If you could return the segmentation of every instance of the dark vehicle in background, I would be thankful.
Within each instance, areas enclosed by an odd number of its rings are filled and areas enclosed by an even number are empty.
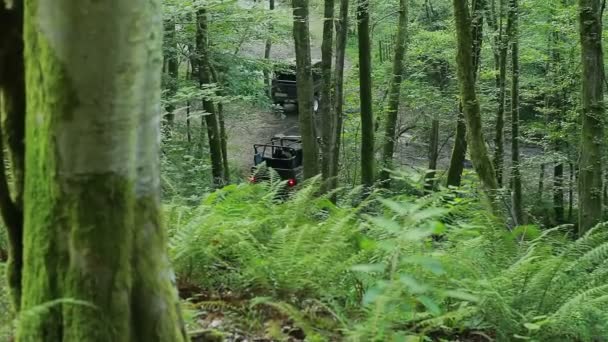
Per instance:
[[[295,105],[297,111],[297,90],[296,67],[295,62],[287,64],[280,64],[276,66],[273,75],[271,93],[272,100],[274,104],[282,106],[284,109],[287,104],[291,104]],[[322,80],[321,79],[321,61],[314,61],[312,65],[313,83],[313,92],[314,96],[313,108],[315,112],[318,111],[319,105],[319,96],[321,89]]]
[[[286,185],[291,188],[296,186],[302,175],[302,161],[303,157],[302,153],[301,136],[278,136],[271,138],[270,143],[262,144],[254,144],[254,165],[252,169],[252,175],[249,182],[255,183],[271,179],[268,168],[273,169],[278,174],[281,179],[286,181]]]

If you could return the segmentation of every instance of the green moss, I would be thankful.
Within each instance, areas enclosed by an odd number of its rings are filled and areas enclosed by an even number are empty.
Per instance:
[[[136,165],[130,160],[120,161],[128,166],[115,172],[106,170],[86,172],[68,169],[65,151],[59,152],[58,134],[79,134],[78,130],[64,131],[72,121],[87,122],[74,116],[82,94],[75,90],[67,66],[56,56],[56,52],[40,29],[36,11],[39,1],[27,0],[25,7],[26,82],[30,85],[27,90],[26,138],[28,145],[26,156],[25,223],[23,293],[17,341],[181,341],[185,335],[180,329],[176,290],[172,286],[165,248],[165,235],[159,221],[157,201],[136,202],[134,178]],[[135,155],[135,120],[130,116],[134,113],[124,110],[124,120],[101,123],[103,129],[119,128],[113,138],[128,145],[121,148]],[[98,115],[93,112],[84,112],[79,109],[78,115]],[[136,78],[144,75],[142,71],[128,76]],[[95,156],[78,155],[93,162]],[[120,118],[121,111],[112,118]]]
[[[211,329],[200,330],[194,331],[189,334],[192,342],[222,342],[226,338],[225,334],[219,331]]]

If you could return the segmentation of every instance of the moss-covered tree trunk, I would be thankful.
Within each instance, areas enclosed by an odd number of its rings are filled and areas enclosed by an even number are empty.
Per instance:
[[[454,12],[456,24],[457,40],[458,45],[457,50],[458,80],[459,80],[460,96],[466,123],[468,144],[471,154],[472,162],[484,188],[493,198],[494,192],[498,187],[493,165],[488,153],[483,134],[480,109],[480,105],[477,97],[475,83],[475,66],[471,46],[473,46],[473,39],[471,31],[471,19],[468,7],[467,0],[454,0]]]
[[[389,99],[387,111],[387,116],[385,122],[382,161],[382,169],[380,173],[380,180],[385,187],[389,187],[390,183],[390,171],[393,167],[393,156],[395,148],[396,130],[400,100],[402,79],[404,70],[403,63],[406,47],[408,16],[408,0],[400,0],[398,25],[395,50],[392,68],[392,78],[389,93]]]
[[[358,43],[359,69],[359,77],[361,124],[361,181],[364,186],[369,187],[373,185],[375,178],[374,134],[375,130],[372,103],[371,52],[369,22],[370,20],[368,0],[357,0],[357,21]]]
[[[582,132],[579,163],[579,185],[578,189],[579,207],[579,230],[581,234],[601,221],[602,215],[602,169],[604,126],[604,66],[602,44],[602,8],[600,0],[579,0],[579,14],[580,36],[582,51]]]
[[[162,18],[160,1],[114,1],[86,3],[74,0],[41,1],[27,0],[25,4],[25,52],[27,93],[24,257],[22,308],[16,341],[186,341],[180,318],[178,298],[166,249],[166,234],[160,219],[160,200],[159,161]]]
[[[523,198],[520,166],[519,133],[519,57],[518,0],[510,0],[509,14],[510,28],[508,33],[511,47],[512,72],[511,95],[511,163],[512,170],[511,174],[512,194],[513,215],[516,224],[523,224],[525,219],[523,209]]]
[[[332,105],[332,69],[333,47],[334,13],[334,0],[324,0],[324,8],[323,37],[321,49],[322,59],[322,86],[320,102],[320,115],[322,123],[322,138],[321,142],[322,154],[322,166],[321,164],[322,177],[324,181],[323,190],[327,191],[331,190],[331,166],[336,156],[333,136],[335,131],[336,121],[334,109]]]
[[[334,157],[331,161],[330,170],[330,189],[334,189],[338,186],[339,164],[339,160],[341,141],[342,124],[344,93],[344,69],[345,57],[348,29],[348,20],[349,0],[340,0],[340,7],[339,18],[335,21],[336,37],[336,50],[335,59],[334,82],[334,110],[335,126],[333,132],[332,138],[334,146]],[[335,195],[333,199],[335,202]]]
[[[8,242],[8,254],[7,277],[14,307],[18,310],[20,301],[23,248],[23,203],[25,156],[24,134],[25,114],[25,88],[22,31],[23,33],[23,1],[13,1],[10,9],[5,2],[0,2],[0,214],[7,230]],[[10,172],[10,187],[8,174],[5,169],[4,160],[9,160]]]
[[[448,170],[447,181],[447,185],[456,187],[460,186],[464,167],[464,163],[468,146],[467,141],[467,126],[465,116],[463,110],[464,105],[460,102],[453,149],[450,160],[450,164]],[[470,25],[470,29],[471,43],[470,48],[472,51],[471,55],[473,68],[473,80],[475,81],[481,58],[481,51],[483,40],[483,20],[484,0],[473,0],[472,6],[473,18],[469,19]]]
[[[303,170],[304,178],[310,178],[316,176],[319,172],[318,148],[317,143],[317,135],[314,128],[313,105],[313,83],[311,61],[311,53],[309,29],[309,15],[308,0],[293,0],[293,20],[294,18],[293,32],[296,57],[296,68],[297,88],[298,108],[300,131],[302,139],[303,159]]]
[[[221,186],[224,182],[224,177],[223,160],[221,142],[221,133],[214,103],[206,96],[203,97],[203,108],[205,112],[203,120],[206,127],[209,146],[209,154],[211,162],[211,169],[215,186]],[[209,56],[209,52],[207,14],[206,9],[202,8],[197,11],[196,45],[198,68],[197,68],[200,87],[212,84],[212,76]]]

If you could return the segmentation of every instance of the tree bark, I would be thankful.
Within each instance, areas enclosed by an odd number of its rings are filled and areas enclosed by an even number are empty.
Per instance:
[[[467,138],[467,125],[463,110],[463,104],[459,103],[459,109],[458,118],[452,153],[450,160],[450,165],[448,170],[447,185],[450,186],[459,187],[461,182],[465,158],[468,145]],[[469,49],[473,52],[468,54],[471,56],[473,68],[473,80],[475,81],[479,67],[480,56],[483,40],[483,18],[484,0],[473,0],[472,8],[473,14],[473,19],[469,18],[469,26],[471,40]],[[467,6],[467,16],[469,15]]]
[[[369,4],[368,0],[357,0],[357,7],[358,48],[359,64],[359,68],[361,127],[361,182],[365,187],[369,188],[373,185],[375,178],[374,134],[374,121],[372,104],[371,51],[369,25],[370,18],[369,11]]]
[[[219,187],[224,184],[224,173],[220,130],[215,105],[208,98],[203,98],[203,108],[205,112],[203,120],[207,129],[207,133],[209,144],[209,149],[211,164],[211,170],[215,185]],[[197,51],[198,71],[199,83],[201,87],[212,84],[212,78],[208,47],[208,30],[206,9],[198,9],[197,14],[196,47]]]
[[[456,28],[458,45],[457,54],[458,76],[461,100],[466,123],[468,144],[469,148],[470,146],[472,162],[484,188],[493,199],[495,194],[494,192],[498,187],[492,162],[489,156],[483,135],[479,101],[478,102],[475,84],[475,69],[472,46],[473,46],[471,27],[471,20],[468,7],[467,0],[454,0],[454,11],[456,22]]]
[[[393,156],[395,148],[396,130],[400,100],[401,86],[404,71],[403,60],[405,55],[407,35],[408,13],[408,0],[400,0],[398,26],[395,50],[392,68],[392,80],[389,92],[389,101],[387,111],[387,117],[385,123],[384,142],[382,160],[382,169],[380,173],[380,180],[383,186],[388,188],[390,185],[390,171],[393,167]]]
[[[332,71],[333,39],[334,17],[334,0],[324,0],[324,10],[323,37],[321,49],[322,59],[322,88],[320,98],[320,115],[323,123],[322,128],[322,163],[321,167],[323,182],[324,180],[323,189],[324,192],[331,190],[331,176],[332,178],[331,167],[333,161],[337,156],[334,144],[336,140],[332,139],[336,125],[335,115],[332,104]]]
[[[603,136],[604,106],[603,91],[604,73],[602,41],[601,0],[579,0],[579,18],[582,53],[582,131],[579,165],[579,233],[583,233],[601,221],[602,217],[602,178]]]
[[[303,160],[303,176],[306,179],[316,176],[319,172],[319,162],[317,140],[317,135],[314,128],[313,103],[313,83],[311,61],[311,53],[309,27],[309,15],[308,0],[293,0],[293,17],[294,19],[293,32],[296,57],[296,70],[297,88],[298,108],[300,131],[302,138]]]
[[[25,48],[27,95],[26,136],[27,142],[24,208],[25,218],[22,312],[35,313],[21,315],[16,341],[187,341],[179,311],[179,302],[166,250],[166,233],[161,223],[159,165],[162,19],[160,1],[114,1],[84,4],[74,0],[41,1],[27,0],[25,4]]]
[[[336,37],[336,51],[335,60],[334,83],[334,113],[335,125],[331,139],[335,147],[334,157],[331,161],[330,171],[331,173],[329,189],[337,189],[339,172],[339,160],[341,141],[342,124],[344,92],[344,72],[345,54],[348,30],[348,14],[349,0],[340,0],[340,8],[339,19],[335,21]],[[332,199],[335,203],[336,199],[334,195]]]
[[[515,223],[519,225],[524,224],[523,199],[520,168],[519,135],[519,51],[518,6],[518,0],[511,0],[509,11],[510,30],[508,33],[511,46],[512,66],[511,110],[511,150],[512,173],[511,177],[512,185],[512,197],[513,211]]]
[[[23,1],[14,1],[11,8],[5,7],[5,3],[0,3],[0,170],[0,214],[7,230],[8,244],[8,251],[7,270],[8,284],[14,308],[18,311],[20,303],[21,291],[21,278],[23,262],[23,203],[25,160],[25,146],[24,142],[25,126],[25,89],[23,31]],[[11,178],[10,186],[4,163],[5,159],[4,152],[8,152]]]

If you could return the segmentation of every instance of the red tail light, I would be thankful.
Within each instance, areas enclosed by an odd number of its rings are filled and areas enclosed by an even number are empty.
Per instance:
[[[291,178],[287,180],[287,185],[290,187],[295,187],[293,186],[297,185],[297,180],[293,178]]]

